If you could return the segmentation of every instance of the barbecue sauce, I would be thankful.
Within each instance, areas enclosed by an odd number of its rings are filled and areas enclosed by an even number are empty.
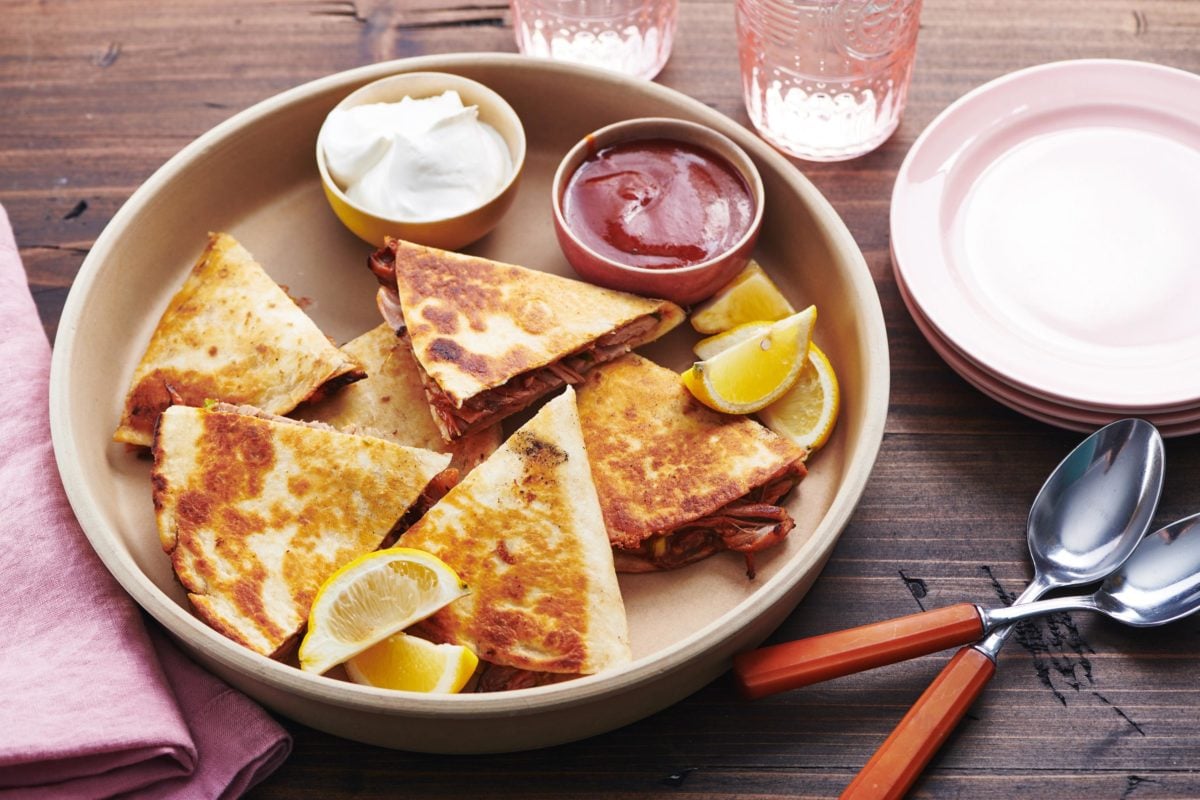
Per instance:
[[[753,195],[742,177],[728,162],[710,151],[684,142],[665,139],[648,139],[615,144],[598,150],[579,166],[568,183],[562,199],[563,215],[569,227],[585,244],[600,255],[626,265],[652,269],[666,269],[689,266],[709,260],[732,248],[748,232],[756,212]]]

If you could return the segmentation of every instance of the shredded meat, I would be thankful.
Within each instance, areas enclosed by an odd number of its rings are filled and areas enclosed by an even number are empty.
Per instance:
[[[478,693],[482,693],[529,688],[556,683],[575,677],[575,675],[532,671],[480,661],[476,674],[477,678],[474,691]]]
[[[458,483],[461,477],[459,470],[453,467],[447,467],[432,478],[415,501],[410,506],[394,527],[381,547],[392,547],[399,538]]]
[[[633,343],[643,341],[660,321],[651,314],[647,314],[614,331],[607,333],[581,349],[547,365],[516,375],[505,383],[471,397],[459,407],[422,371],[425,382],[425,394],[440,428],[449,439],[457,439],[525,408],[531,403],[564,385],[582,383],[584,374],[594,367],[623,355],[635,348]]]
[[[385,245],[368,256],[368,267],[375,276],[381,287],[376,296],[377,307],[383,319],[399,334],[406,328],[402,312],[395,269],[395,251],[390,247]]]
[[[697,519],[673,531],[648,537],[637,549],[615,553],[619,571],[632,572],[674,569],[697,561],[722,550],[734,550],[745,556],[748,577],[753,579],[756,573],[753,554],[782,542],[795,525],[787,510],[777,504],[806,474],[804,463],[797,461],[786,466],[768,480],[745,496],[708,515]]]
[[[394,288],[380,287],[376,296],[377,307],[382,318],[393,330],[399,333],[406,327],[398,294]]]
[[[447,440],[454,440],[525,408],[537,399],[564,385],[581,383],[586,373],[597,365],[611,361],[629,352],[636,343],[646,339],[660,322],[654,314],[648,314],[604,335],[581,349],[545,366],[515,376],[505,383],[469,398],[460,407],[422,370],[422,377],[427,398],[440,429]],[[368,265],[382,286],[377,296],[377,306],[385,321],[400,333],[405,329],[397,288],[394,249],[385,245],[369,257]]]
[[[601,337],[578,351],[545,366],[515,376],[505,383],[469,398],[458,408],[433,380],[423,373],[426,395],[437,421],[445,436],[453,440],[526,408],[535,400],[564,385],[582,382],[586,373],[597,365],[610,361],[632,351],[633,343],[642,341],[660,321],[652,315],[647,315]]]
[[[368,266],[382,286],[389,287],[395,292],[397,285],[395,267],[395,251],[390,247],[386,245],[373,252],[368,258]]]
[[[329,431],[339,431],[337,427],[320,421],[295,419],[267,412],[248,404],[234,404],[223,402],[215,402],[210,408],[216,411],[227,413],[234,413],[246,416],[253,417],[278,423]]]
[[[460,480],[460,474],[458,468],[448,467],[433,477],[422,492],[418,502],[427,510],[443,498]]]
[[[555,375],[560,380],[565,383],[575,384],[583,381],[583,376],[577,372],[569,368],[565,362],[558,362],[547,365],[547,369]]]

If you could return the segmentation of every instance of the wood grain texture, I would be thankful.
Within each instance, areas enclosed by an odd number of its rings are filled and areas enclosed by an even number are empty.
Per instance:
[[[895,172],[919,132],[950,102],[981,83],[1020,67],[1067,58],[1102,57],[1148,60],[1200,72],[1200,0],[926,0],[909,109],[897,133],[876,152],[849,163],[798,166],[834,204],[865,253],[882,301],[891,348],[892,394],[883,447],[865,495],[820,580],[770,641],[778,642],[959,602],[991,602],[1014,596],[1031,576],[1024,541],[1026,510],[1046,475],[1081,437],[1031,421],[992,402],[959,379],[924,342],[899,299],[890,269],[887,215]],[[89,247],[133,190],[185,144],[234,113],[287,88],[336,71],[384,59],[457,51],[515,51],[507,5],[490,0],[358,0],[90,0],[86,3],[0,0],[0,201],[11,218],[47,334],[53,336],[66,293]],[[296,749],[284,767],[250,794],[257,798],[407,797],[712,798],[834,797],[840,792],[953,654],[946,652],[751,703],[740,700],[728,675],[652,718],[586,741],[533,753],[475,757],[437,757],[390,751],[340,740],[287,721]],[[997,675],[914,787],[913,798],[1180,798],[1200,796],[1200,618],[1158,629],[1134,630],[1081,614],[1061,615],[1024,625],[1000,655]],[[744,124],[730,0],[683,0],[675,52],[658,81],[697,98]],[[1166,486],[1156,524],[1200,510],[1200,440],[1168,441]]]

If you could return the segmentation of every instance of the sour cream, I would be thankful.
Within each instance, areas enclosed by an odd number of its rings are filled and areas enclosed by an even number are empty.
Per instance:
[[[407,96],[398,103],[375,103],[334,110],[326,119],[320,136],[329,174],[351,201],[377,216],[416,222],[444,219],[472,210],[496,195],[508,181],[514,169],[507,145],[496,129],[478,119],[477,106],[465,106],[456,90],[419,100]]]

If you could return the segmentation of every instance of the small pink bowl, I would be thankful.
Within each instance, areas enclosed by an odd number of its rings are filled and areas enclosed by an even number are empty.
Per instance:
[[[606,287],[669,300],[686,305],[706,299],[731,280],[746,266],[761,228],[765,193],[761,177],[749,156],[730,139],[706,126],[673,118],[638,118],[611,124],[586,136],[569,151],[560,163],[552,182],[552,200],[556,235],[563,253],[575,271],[585,280]],[[624,264],[598,253],[578,238],[565,219],[562,206],[564,192],[572,176],[583,162],[602,148],[618,143],[647,139],[666,139],[693,145],[719,156],[741,175],[752,196],[755,206],[753,220],[744,235],[727,250],[708,260],[687,266],[663,269],[639,267]]]

